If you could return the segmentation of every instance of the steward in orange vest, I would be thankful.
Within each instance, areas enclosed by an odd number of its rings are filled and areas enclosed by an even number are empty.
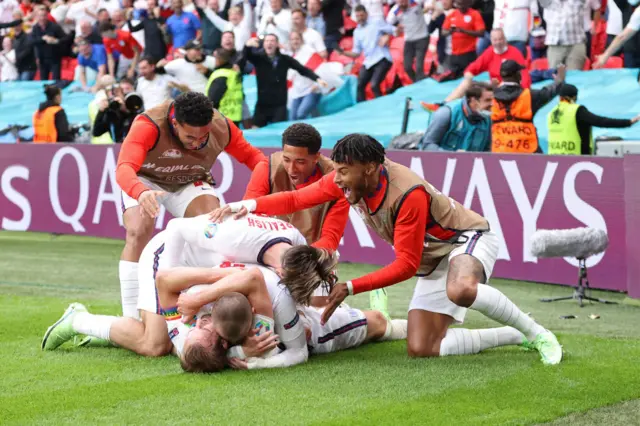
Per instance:
[[[61,99],[61,89],[54,85],[45,86],[45,94],[48,100],[40,104],[38,110],[34,113],[32,121],[34,129],[34,134],[33,143],[39,143],[73,142],[73,138],[69,130],[69,126],[65,111],[60,107]]]
[[[498,153],[542,153],[533,121],[536,112],[552,100],[558,93],[563,84],[566,71],[563,65],[558,67],[554,82],[539,90],[523,89],[520,84],[521,76],[520,72],[525,67],[512,60],[506,60],[501,64],[500,72],[503,82],[494,92],[491,116],[492,122],[492,142],[491,151]]]

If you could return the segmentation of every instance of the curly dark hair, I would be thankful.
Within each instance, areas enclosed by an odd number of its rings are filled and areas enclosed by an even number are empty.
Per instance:
[[[295,123],[287,128],[282,135],[282,144],[298,147],[306,147],[309,154],[316,154],[320,150],[322,143],[322,139],[320,134],[316,128],[308,124],[302,123]]]
[[[345,136],[337,142],[333,149],[331,157],[332,161],[342,164],[367,163],[383,164],[385,159],[385,150],[381,143],[372,137],[366,134],[353,133]]]
[[[174,104],[175,112],[175,119],[181,124],[186,124],[195,127],[201,127],[205,126],[211,122],[214,108],[212,102],[204,94],[196,92],[185,92],[176,97]]]

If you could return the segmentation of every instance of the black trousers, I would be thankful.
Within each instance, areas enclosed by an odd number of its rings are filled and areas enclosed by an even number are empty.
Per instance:
[[[404,49],[403,53],[404,57],[404,70],[414,83],[415,82],[424,79],[424,62],[429,43],[429,37],[427,36],[426,38],[412,41],[405,41]],[[413,66],[414,58],[416,63],[415,71],[414,73]]]
[[[60,80],[61,76],[61,62],[59,58],[57,59],[47,58],[43,60],[41,59],[39,63],[40,79],[42,81],[49,80],[49,74],[51,74],[51,80]]]
[[[286,105],[278,106],[268,106],[257,104],[255,108],[253,119],[253,125],[259,127],[263,127],[271,123],[281,122],[286,121],[288,117]]]
[[[357,103],[366,100],[365,90],[368,83],[371,82],[371,88],[376,98],[382,96],[381,87],[380,87],[392,65],[392,63],[386,59],[383,59],[368,69],[364,65],[359,69],[357,92]]]

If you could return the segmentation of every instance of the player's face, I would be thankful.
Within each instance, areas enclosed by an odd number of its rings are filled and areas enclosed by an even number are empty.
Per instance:
[[[177,137],[186,149],[196,149],[202,146],[207,140],[212,126],[210,123],[206,126],[200,127],[189,126],[188,124],[179,124],[175,118],[172,120],[172,124],[175,130]]]
[[[371,175],[371,171],[372,165],[368,164],[354,163],[353,165],[336,163],[336,173],[333,181],[342,189],[347,200],[351,205],[358,203],[364,196],[367,192],[367,183]]]
[[[189,332],[185,341],[185,348],[190,345],[196,342],[205,347],[213,347],[221,337],[218,333],[210,315],[205,315],[197,320],[196,325]]]
[[[309,155],[308,148],[304,147],[297,147],[285,144],[283,147],[283,165],[291,181],[295,185],[299,185],[304,183],[314,172],[316,168],[319,153]]]

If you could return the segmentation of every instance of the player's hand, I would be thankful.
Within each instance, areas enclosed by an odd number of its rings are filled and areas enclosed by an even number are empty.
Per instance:
[[[152,218],[156,218],[159,212],[160,207],[157,198],[166,195],[165,191],[150,190],[146,190],[139,195],[138,202],[141,208],[140,211],[142,216],[145,214]]]
[[[233,358],[229,359],[229,366],[233,369],[240,370],[244,370],[248,369],[248,365],[246,361],[238,358]]]
[[[234,212],[234,219],[239,219],[245,216],[249,213],[255,211],[257,204],[255,200],[244,200],[242,201],[230,203],[224,206],[214,210],[209,214],[209,218],[212,222],[216,223],[220,223],[228,216]]]
[[[250,331],[250,335],[243,342],[242,349],[247,358],[255,357],[259,357],[276,347],[279,341],[279,336],[272,331],[264,332],[258,336],[256,333],[261,329],[255,329]]]
[[[566,73],[566,67],[564,64],[560,64],[556,69],[556,73],[553,75],[555,82],[560,83],[564,82],[565,81]]]
[[[606,58],[603,56],[605,55],[598,55],[596,60],[592,66],[592,68],[597,69],[601,68],[605,65],[606,61]]]
[[[337,308],[345,299],[349,293],[346,283],[337,283],[333,288],[328,298],[328,303],[322,315],[321,320],[321,324],[323,325],[327,323],[329,319]]]
[[[191,321],[192,317],[196,315],[198,311],[202,306],[194,295],[190,295],[183,292],[178,298],[177,307],[179,314],[183,315],[182,322],[186,323]]]

